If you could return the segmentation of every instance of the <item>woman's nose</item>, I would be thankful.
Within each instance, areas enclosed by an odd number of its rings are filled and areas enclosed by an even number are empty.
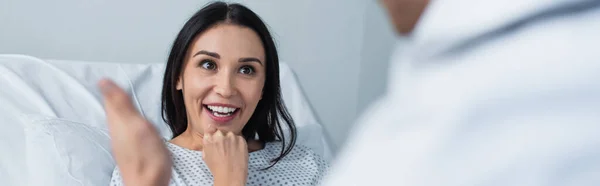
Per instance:
[[[233,96],[237,94],[237,90],[235,89],[235,85],[234,78],[227,74],[227,73],[223,73],[218,76],[216,84],[214,88],[216,93],[225,98],[227,98]]]

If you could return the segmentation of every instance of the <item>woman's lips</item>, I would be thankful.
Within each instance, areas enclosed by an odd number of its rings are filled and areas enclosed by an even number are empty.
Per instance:
[[[204,109],[203,109],[208,116],[214,121],[218,124],[224,124],[232,120],[236,117],[239,112],[240,109],[238,108],[230,114],[222,113],[215,111],[211,110],[209,107],[213,106],[211,105],[204,105]]]

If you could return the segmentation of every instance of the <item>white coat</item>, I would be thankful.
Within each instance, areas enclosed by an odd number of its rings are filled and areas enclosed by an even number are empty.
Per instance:
[[[362,115],[328,178],[325,185],[398,185],[407,186],[528,185],[600,185],[600,0],[432,0],[410,38],[411,46],[400,48],[393,58],[387,92]]]

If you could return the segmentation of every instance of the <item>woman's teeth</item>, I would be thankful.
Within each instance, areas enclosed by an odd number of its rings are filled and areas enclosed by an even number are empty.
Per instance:
[[[231,113],[224,114],[220,114],[217,112],[213,112],[213,115],[219,117],[226,117],[231,115]]]
[[[228,113],[232,112],[236,110],[236,108],[229,107],[215,106],[206,106],[212,111],[214,111],[222,113]]]
[[[216,106],[212,106],[208,105],[207,108],[212,111],[213,115],[217,116],[218,117],[224,117],[229,116],[238,109],[236,108],[228,107]]]

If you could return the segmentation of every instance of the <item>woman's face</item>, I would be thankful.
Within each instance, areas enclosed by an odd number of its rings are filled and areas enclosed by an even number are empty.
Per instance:
[[[253,114],[256,107],[261,98],[266,74],[266,65],[264,48],[258,35],[252,30],[248,28],[230,24],[219,24],[201,33],[191,44],[187,54],[183,69],[176,88],[182,91],[188,119],[188,130],[201,134],[210,124],[220,130],[234,133],[240,135],[243,128]]]

